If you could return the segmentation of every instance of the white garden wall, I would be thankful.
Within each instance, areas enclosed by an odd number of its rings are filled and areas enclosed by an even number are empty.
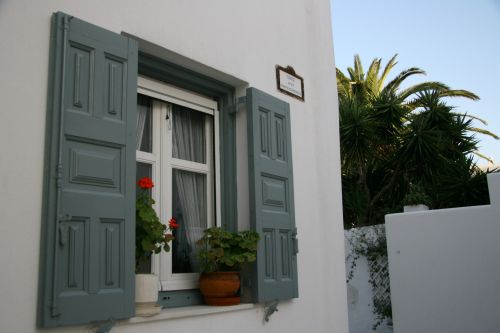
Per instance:
[[[348,279],[347,288],[349,331],[351,333],[365,333],[369,332],[378,333],[391,333],[392,329],[385,320],[376,330],[371,330],[377,320],[376,316],[373,312],[373,298],[374,292],[372,286],[369,281],[370,275],[368,260],[365,256],[359,256],[357,259],[353,250],[356,240],[355,234],[367,233],[374,236],[373,228],[380,228],[381,224],[376,226],[365,227],[346,230],[345,234],[346,271],[349,277],[352,272],[352,278]],[[355,264],[354,268],[352,264],[355,258]]]
[[[184,64],[190,68],[237,86],[236,91],[240,95],[248,85],[269,93],[290,103],[292,130],[296,224],[299,232],[300,250],[298,257],[299,299],[282,303],[267,325],[263,323],[263,307],[258,305],[241,308],[237,311],[193,316],[205,312],[195,309],[184,312],[164,312],[163,320],[151,322],[120,323],[111,332],[234,332],[236,327],[240,333],[269,332],[347,332],[347,315],[341,198],[337,102],[329,4],[328,0],[247,1],[111,0],[52,0],[48,1],[4,0],[0,2],[0,100],[2,119],[0,123],[0,243],[3,249],[0,253],[0,332],[91,332],[88,326],[39,331],[36,326],[40,250],[43,171],[49,54],[50,23],[52,12],[62,11],[117,33],[125,32],[194,61]],[[279,93],[276,88],[275,69],[276,64],[293,66],[305,81],[305,103]],[[242,223],[248,220],[248,195],[246,191],[246,147],[238,147],[238,209]],[[244,113],[238,116],[238,138],[244,138]]]
[[[487,333],[500,332],[500,240],[500,174],[490,174],[488,177],[491,205],[386,215],[386,226],[393,313],[394,333],[471,333]]]

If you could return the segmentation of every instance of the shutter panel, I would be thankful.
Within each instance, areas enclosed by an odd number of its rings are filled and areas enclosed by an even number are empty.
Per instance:
[[[288,104],[274,97],[254,88],[247,88],[247,115],[249,151],[250,219],[251,227],[262,235],[259,243],[257,259],[252,272],[251,286],[253,302],[261,302],[294,298],[298,297],[297,262],[297,245],[294,212],[293,177],[292,167],[290,113]]]
[[[136,43],[128,38],[103,29],[62,13],[55,13],[53,17],[51,55],[51,85],[49,91],[46,174],[44,224],[43,281],[41,303],[40,326],[47,327],[84,323],[132,317],[134,312],[135,164],[135,141],[138,51]]]

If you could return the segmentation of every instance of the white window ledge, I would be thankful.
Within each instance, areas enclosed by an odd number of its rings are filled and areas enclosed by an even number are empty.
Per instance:
[[[132,324],[152,322],[189,317],[206,315],[252,309],[256,307],[256,304],[247,303],[231,306],[210,306],[202,305],[163,309],[159,314],[149,317],[134,317],[127,320],[119,321],[117,322],[117,326]]]

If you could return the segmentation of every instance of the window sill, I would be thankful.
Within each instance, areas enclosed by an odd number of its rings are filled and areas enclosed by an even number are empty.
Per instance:
[[[208,315],[213,314],[238,311],[256,308],[256,304],[246,303],[232,306],[210,306],[202,305],[163,309],[158,315],[147,317],[135,317],[125,320],[117,322],[118,327],[119,326],[130,324],[134,324],[168,320],[189,317]]]

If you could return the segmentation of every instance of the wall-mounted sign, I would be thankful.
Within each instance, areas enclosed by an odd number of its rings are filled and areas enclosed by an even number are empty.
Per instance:
[[[294,69],[290,65],[285,68],[278,65],[276,67],[276,72],[277,86],[278,90],[288,95],[296,98],[300,100],[304,101],[304,81],[302,77],[296,74]]]

